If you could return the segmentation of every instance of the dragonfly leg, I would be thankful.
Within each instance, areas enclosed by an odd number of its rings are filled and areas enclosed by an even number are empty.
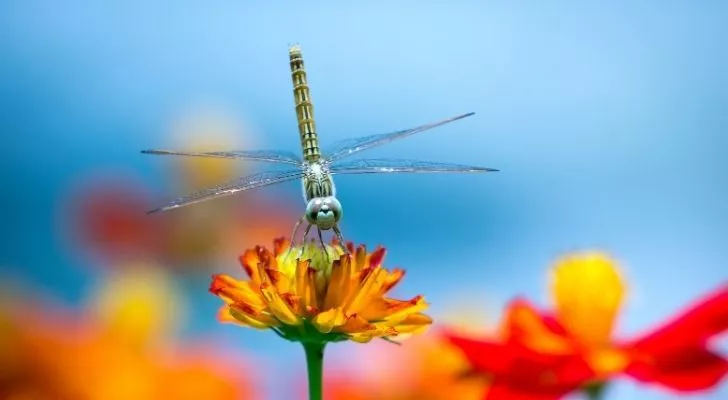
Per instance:
[[[339,230],[338,224],[337,224],[333,226],[333,229],[336,235],[341,247],[345,250],[346,254],[349,254],[349,250],[344,241],[344,239],[340,229]]]
[[[305,216],[302,216],[296,223],[294,226],[293,231],[291,235],[290,242],[291,242],[288,250],[286,256],[286,260],[290,254],[290,253],[295,246],[296,242],[296,235],[300,226],[305,220]]]
[[[298,258],[300,259],[303,255],[304,249],[306,245],[306,239],[309,233],[311,228],[313,225],[309,223],[307,225],[303,235],[301,248],[299,252]]]
[[[317,228],[318,236],[320,244],[322,249],[325,253],[327,261],[328,264],[330,262],[329,255],[328,250],[327,252],[326,246],[324,242],[321,229],[318,226]]]
[[[302,216],[301,218],[297,220],[296,224],[294,226],[291,236],[291,246],[292,248],[295,244],[295,238],[298,230],[302,222],[303,223],[305,219],[305,216]]]

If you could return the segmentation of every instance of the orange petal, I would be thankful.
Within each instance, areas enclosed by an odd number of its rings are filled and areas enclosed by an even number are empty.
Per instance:
[[[606,348],[602,349],[598,349],[590,352],[586,355],[586,360],[591,367],[598,375],[605,376],[621,372],[626,368],[629,363],[630,359],[626,351],[613,348]]]
[[[355,292],[350,301],[346,301],[347,306],[346,308],[348,313],[358,313],[369,305],[373,299],[373,295],[378,293],[384,281],[386,272],[382,267],[377,267],[370,273]]]
[[[401,281],[405,274],[405,271],[401,269],[394,269],[392,272],[388,273],[382,288],[383,294],[389,291]]]
[[[221,288],[228,287],[241,287],[243,282],[236,279],[226,274],[216,274],[212,276],[211,286],[209,290],[214,294]]]
[[[419,313],[410,315],[400,322],[400,326],[403,325],[429,325],[433,322],[432,318],[424,314]]]
[[[282,237],[274,240],[274,254],[276,258],[280,255],[284,254],[288,249],[290,246],[290,241]]]
[[[325,309],[340,307],[344,304],[345,299],[349,296],[352,291],[352,261],[350,256],[346,255],[333,262],[331,276],[329,280],[323,307]]]
[[[239,258],[240,263],[246,273],[253,282],[260,283],[260,277],[258,274],[258,265],[260,262],[256,249],[249,249],[244,252]]]
[[[295,291],[298,296],[299,302],[299,310],[308,310],[318,307],[317,299],[314,280],[312,279],[315,272],[310,266],[310,260],[297,261],[295,283],[296,286]]]
[[[238,281],[231,277],[223,274],[215,275],[214,274],[210,289],[210,292],[222,298],[228,303],[233,303],[248,304],[255,308],[263,308],[264,304],[258,292],[251,288],[249,282]]]
[[[368,255],[366,251],[366,248],[363,244],[357,247],[356,252],[352,252],[353,256],[353,264],[354,262],[353,272],[357,272],[369,265],[368,261]]]
[[[345,323],[336,329],[337,332],[348,333],[359,333],[375,329],[375,326],[356,314],[355,314],[348,317]]]
[[[229,306],[225,305],[218,310],[217,317],[220,322],[229,323],[238,323],[238,320],[236,319],[231,315]]]
[[[425,300],[423,296],[417,296],[412,299],[406,302],[407,306],[401,306],[391,312],[385,318],[386,321],[391,324],[400,324],[409,317],[415,314],[425,310],[429,306]]]
[[[317,271],[313,268],[309,267],[306,271],[306,280],[307,296],[310,300],[309,307],[316,308],[320,308],[323,303],[322,297],[317,289],[316,282]]]
[[[381,264],[386,254],[386,249],[382,247],[378,247],[375,251],[371,253],[369,257],[369,261],[367,266],[370,268],[381,266]]]
[[[515,341],[523,344],[539,353],[555,355],[562,355],[571,354],[575,351],[573,346],[566,336],[556,333],[549,328],[542,317],[527,301],[517,300],[509,304],[504,317],[501,329],[501,333],[506,341]]]

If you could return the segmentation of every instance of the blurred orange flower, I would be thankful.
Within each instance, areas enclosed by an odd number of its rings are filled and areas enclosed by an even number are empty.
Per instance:
[[[98,306],[94,305],[94,316],[82,317],[47,302],[36,303],[17,297],[0,304],[0,399],[26,399],[112,400],[141,399],[252,399],[257,398],[251,382],[244,379],[246,366],[237,363],[233,365],[221,355],[215,356],[215,349],[200,343],[184,343],[173,341],[167,335],[165,341],[151,340],[165,331],[155,325],[146,313],[157,313],[165,303],[144,293],[144,287],[139,282],[149,278],[160,284],[158,276],[150,277],[142,273],[134,278],[128,278],[115,287],[113,280],[102,288]],[[126,296],[118,296],[119,292],[107,294],[118,290],[125,291]]]
[[[347,340],[367,342],[376,337],[388,338],[407,333],[421,332],[433,321],[421,312],[428,306],[421,295],[408,300],[396,300],[384,296],[404,277],[404,271],[398,269],[388,272],[381,264],[385,254],[384,247],[368,253],[363,245],[355,249],[352,244],[348,244],[349,255],[338,243],[327,247],[327,254],[313,243],[290,249],[290,241],[279,239],[274,242],[273,252],[260,246],[245,252],[239,259],[250,280],[241,281],[226,275],[215,275],[209,291],[223,299],[225,304],[220,311],[220,320],[260,329],[272,329],[284,338],[294,341],[323,343]]]
[[[485,381],[480,376],[463,377],[463,372],[467,371],[468,363],[458,350],[438,334],[427,334],[409,340],[399,348],[392,348],[390,343],[379,343],[354,359],[358,362],[338,365],[328,370],[325,385],[326,399],[337,400],[479,400],[485,388]],[[351,366],[356,365],[356,370]]]
[[[555,308],[553,314],[541,312],[523,299],[517,299],[508,306],[499,334],[485,339],[474,339],[453,333],[449,334],[451,342],[461,348],[475,369],[492,380],[486,399],[557,399],[577,389],[595,392],[602,390],[604,383],[618,374],[625,373],[641,381],[657,383],[677,391],[691,391],[707,389],[717,384],[728,371],[728,361],[708,348],[706,340],[728,329],[728,286],[724,286],[671,322],[647,335],[631,341],[619,341],[611,337],[614,323],[625,295],[625,284],[613,260],[602,253],[588,253],[564,257],[553,270],[551,292]]]

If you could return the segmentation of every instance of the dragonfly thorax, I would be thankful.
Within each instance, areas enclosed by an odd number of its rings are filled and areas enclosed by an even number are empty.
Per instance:
[[[316,198],[332,197],[336,195],[335,186],[328,167],[324,164],[317,162],[307,164],[305,174],[302,179],[304,199],[308,202]]]
[[[315,225],[322,230],[328,230],[333,228],[341,218],[343,214],[343,210],[339,201],[334,196],[328,196],[326,197],[320,197],[311,199],[307,204],[305,216],[309,223]]]

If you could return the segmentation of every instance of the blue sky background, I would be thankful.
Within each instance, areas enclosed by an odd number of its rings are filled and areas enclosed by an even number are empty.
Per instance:
[[[545,302],[545,270],[557,256],[569,250],[605,249],[622,261],[631,285],[630,299],[618,329],[625,336],[649,327],[728,278],[728,133],[728,49],[728,3],[718,1],[508,2],[504,1],[404,2],[371,1],[346,5],[320,1],[263,3],[223,1],[154,1],[62,2],[5,0],[0,6],[0,129],[4,156],[0,159],[0,235],[0,271],[21,277],[73,304],[84,297],[93,278],[62,245],[56,224],[59,204],[78,177],[96,169],[121,168],[142,176],[160,197],[170,195],[170,185],[161,178],[165,160],[139,155],[139,149],[170,146],[164,131],[176,116],[201,104],[215,104],[256,127],[255,147],[297,151],[298,142],[286,46],[298,41],[303,47],[320,138],[324,144],[345,138],[402,129],[471,110],[476,116],[364,154],[368,157],[399,157],[474,164],[502,169],[495,175],[344,176],[336,180],[346,212],[344,228],[349,240],[388,247],[388,263],[409,269],[400,294],[425,293],[436,316],[467,300],[483,303],[483,313],[496,313],[506,300],[520,294]],[[211,316],[219,301],[207,293],[207,278],[184,282],[194,314],[184,333],[193,336],[213,332],[240,349],[266,360],[280,374],[294,374],[303,367],[302,351],[272,335],[220,325]],[[611,399],[667,399],[669,395],[626,382],[614,388]],[[695,399],[719,399],[728,396],[726,384]],[[285,195],[300,196],[300,188],[292,182],[281,189]],[[286,388],[269,383],[278,398],[285,398]]]

